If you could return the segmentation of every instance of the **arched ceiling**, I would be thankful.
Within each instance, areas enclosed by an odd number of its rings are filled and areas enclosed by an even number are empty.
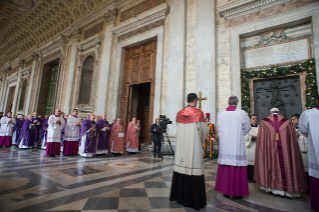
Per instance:
[[[61,32],[77,20],[103,6],[112,0],[0,0],[0,67],[7,63],[15,59],[28,50],[35,47]]]

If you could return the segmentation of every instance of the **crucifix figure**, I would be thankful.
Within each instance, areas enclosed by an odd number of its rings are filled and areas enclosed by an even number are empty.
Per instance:
[[[202,105],[201,104],[203,100],[207,100],[207,97],[202,98],[202,93],[200,90],[199,95],[198,101],[199,105],[198,103],[198,109],[201,110],[202,108],[201,107]]]
[[[265,88],[259,87],[256,89],[256,93],[269,92],[271,92],[272,93],[271,108],[277,108],[280,110],[280,114],[283,116],[285,116],[285,114],[283,110],[283,102],[279,96],[279,91],[287,91],[296,90],[296,86],[294,85],[288,85],[280,86],[280,82],[276,80],[273,80],[270,84],[268,88]]]

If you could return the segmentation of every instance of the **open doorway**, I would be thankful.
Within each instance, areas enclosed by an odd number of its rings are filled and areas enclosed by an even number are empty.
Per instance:
[[[126,126],[128,126],[128,124],[132,119],[134,117],[141,121],[142,129],[141,135],[140,142],[149,142],[150,136],[149,129],[151,124],[150,119],[151,116],[150,111],[150,95],[151,83],[140,83],[142,84],[138,84],[132,85],[130,86],[131,94],[131,100],[129,101],[128,110],[129,111],[128,116],[128,122]]]

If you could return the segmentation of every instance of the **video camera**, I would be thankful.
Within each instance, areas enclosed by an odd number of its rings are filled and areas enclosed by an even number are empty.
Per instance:
[[[171,122],[170,119],[165,116],[167,115],[160,115],[160,124],[162,129],[162,133],[166,133],[167,131],[167,126],[168,124],[172,124],[172,120]]]

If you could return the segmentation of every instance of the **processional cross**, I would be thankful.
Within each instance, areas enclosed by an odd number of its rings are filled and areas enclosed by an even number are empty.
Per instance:
[[[202,93],[200,90],[199,94],[198,103],[199,101],[198,108],[200,111],[202,108],[202,104],[201,104],[203,100],[207,100],[207,97],[202,98]]]

